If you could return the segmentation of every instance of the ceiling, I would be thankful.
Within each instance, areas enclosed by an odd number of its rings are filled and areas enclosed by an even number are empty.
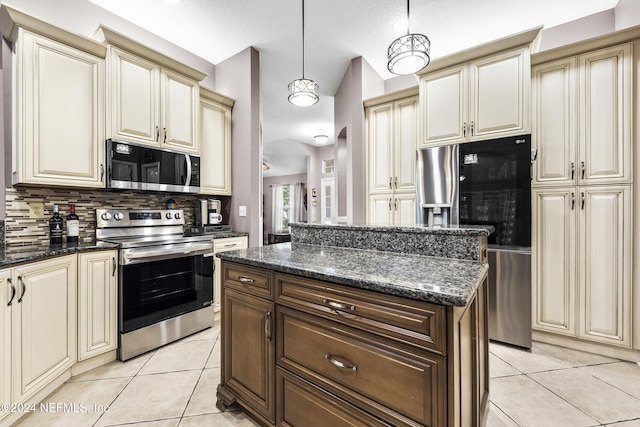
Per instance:
[[[330,136],[329,143],[334,143],[333,114],[333,99],[351,59],[362,56],[384,80],[395,77],[386,70],[386,50],[391,41],[405,32],[393,30],[392,23],[406,16],[406,2],[399,0],[305,0],[305,77],[316,81],[320,88],[320,102],[311,107],[293,107],[287,100],[289,82],[302,76],[302,31],[301,0],[182,0],[178,5],[159,0],[89,0],[99,6],[211,62],[216,64],[253,45],[260,53],[261,82],[262,86],[264,159],[272,168],[265,176],[281,175],[304,172],[309,147],[315,144],[313,138],[321,129]],[[430,38],[432,59],[541,25],[547,28],[613,8],[617,0],[415,0],[411,4],[411,32],[423,33]]]

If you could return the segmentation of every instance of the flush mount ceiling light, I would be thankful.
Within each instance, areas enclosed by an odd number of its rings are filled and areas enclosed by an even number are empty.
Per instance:
[[[297,106],[310,106],[316,104],[319,99],[319,85],[312,80],[304,78],[305,47],[304,38],[304,0],[302,0],[302,78],[294,80],[288,85],[289,92],[288,101]]]
[[[319,134],[314,136],[314,138],[315,142],[319,144],[323,144],[327,143],[329,139],[328,135],[324,134],[324,132],[321,128],[319,131]]]
[[[430,41],[425,35],[419,34],[411,34],[409,27],[409,0],[407,0],[407,34],[398,38],[391,43],[388,49],[388,70],[392,73],[400,75],[406,75],[415,73],[426,67],[430,61]]]

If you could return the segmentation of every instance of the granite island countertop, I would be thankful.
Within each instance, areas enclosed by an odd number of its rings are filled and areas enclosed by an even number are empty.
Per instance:
[[[328,246],[323,246],[293,242],[245,249],[220,253],[215,255],[221,259],[243,264],[335,283],[362,289],[444,305],[466,306],[486,276],[489,264],[477,261],[391,252]]]

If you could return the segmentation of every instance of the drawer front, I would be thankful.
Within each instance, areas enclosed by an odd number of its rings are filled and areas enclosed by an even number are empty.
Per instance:
[[[321,319],[292,309],[277,306],[277,360],[280,365],[375,415],[399,426],[414,426],[418,425],[435,426],[445,425],[446,416],[446,363],[443,357],[418,350],[325,319]]]
[[[248,247],[248,240],[246,236],[238,237],[215,239],[213,240],[214,252],[220,252],[227,251],[231,250],[244,249]]]
[[[224,286],[232,288],[255,295],[270,299],[273,299],[273,284],[272,276],[269,271],[250,267],[240,264],[222,261],[222,275]]]
[[[369,291],[288,275],[276,274],[277,302],[300,310],[309,311],[327,318],[358,328],[380,334],[393,339],[445,355],[446,351],[446,314],[445,307],[418,301],[413,301]]]
[[[277,394],[280,398],[277,414],[277,425],[291,427],[389,427],[390,425],[366,413],[305,381],[281,368],[276,369]]]

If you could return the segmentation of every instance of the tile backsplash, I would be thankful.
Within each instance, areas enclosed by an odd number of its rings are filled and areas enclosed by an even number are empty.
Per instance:
[[[142,209],[146,208],[165,209],[167,205],[167,200],[171,198],[175,200],[178,209],[184,209],[185,223],[185,230],[194,224],[194,207],[196,199],[205,198],[200,195],[183,194],[145,193],[130,191],[89,190],[85,189],[38,188],[34,187],[24,188],[6,188],[6,217],[4,223],[4,239],[0,239],[0,247],[3,240],[7,248],[18,246],[47,244],[49,239],[48,222],[53,213],[53,205],[58,203],[61,216],[65,219],[69,212],[69,204],[76,204],[76,213],[80,219],[80,240],[86,242],[95,239],[96,218],[95,209],[102,208]],[[44,203],[44,219],[29,219],[29,203]]]

